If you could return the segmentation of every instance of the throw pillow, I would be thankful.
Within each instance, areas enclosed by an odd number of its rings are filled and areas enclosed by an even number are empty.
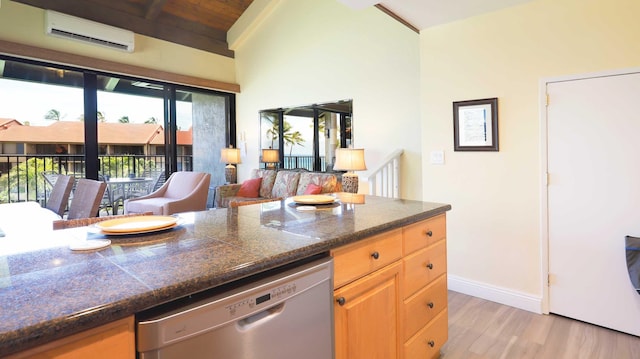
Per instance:
[[[320,194],[322,190],[322,186],[317,185],[312,183],[310,183],[307,187],[304,192],[305,195]]]
[[[240,188],[237,193],[237,196],[242,197],[255,198],[259,197],[259,191],[262,179],[263,178],[256,178],[247,180],[242,183]]]

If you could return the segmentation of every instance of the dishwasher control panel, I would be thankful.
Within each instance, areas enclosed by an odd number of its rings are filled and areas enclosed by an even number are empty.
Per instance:
[[[257,306],[271,301],[278,302],[296,293],[297,286],[295,282],[290,282],[272,289],[265,293],[258,294],[252,297],[246,297],[236,302],[226,305],[225,308],[229,313],[230,316],[234,316],[239,312],[244,313],[242,309],[247,308],[252,311]]]

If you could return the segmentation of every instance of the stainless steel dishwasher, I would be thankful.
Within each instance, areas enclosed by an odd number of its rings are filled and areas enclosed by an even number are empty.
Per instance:
[[[235,285],[219,288],[217,293],[205,293],[206,298],[191,297],[141,314],[137,317],[137,356],[142,359],[159,358],[165,359],[180,358],[198,359],[202,358],[217,359],[334,359],[333,331],[333,305],[332,298],[333,268],[331,258],[324,257],[311,262],[290,266],[255,277],[243,280]]]

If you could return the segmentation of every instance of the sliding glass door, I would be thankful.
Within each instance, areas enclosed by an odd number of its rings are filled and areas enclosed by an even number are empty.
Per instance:
[[[154,81],[0,56],[0,94],[3,104],[0,108],[0,203],[13,201],[42,200],[46,197],[46,186],[41,175],[42,171],[51,171],[89,178],[158,178],[148,190],[157,189],[171,173],[181,170],[207,172],[212,174],[212,188],[224,182],[224,164],[219,164],[219,149],[235,143],[235,94],[186,87]]]

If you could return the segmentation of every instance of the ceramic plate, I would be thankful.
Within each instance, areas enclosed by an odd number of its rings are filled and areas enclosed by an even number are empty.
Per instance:
[[[332,196],[326,195],[303,195],[299,196],[294,196],[292,199],[294,202],[304,204],[326,204],[335,202],[336,198]]]
[[[70,249],[74,251],[83,251],[99,249],[107,247],[111,244],[111,240],[103,240],[94,239],[90,240],[87,240],[75,242],[70,245]]]
[[[168,216],[160,216],[152,215],[150,216],[139,216],[119,218],[96,223],[95,226],[105,234],[133,234],[150,232],[167,229],[177,226],[178,217]]]

